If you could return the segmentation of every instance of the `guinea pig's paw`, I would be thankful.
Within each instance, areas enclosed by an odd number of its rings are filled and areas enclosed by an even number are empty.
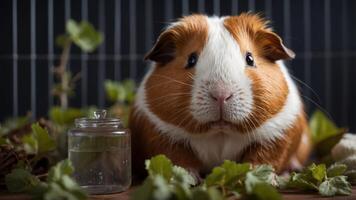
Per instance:
[[[332,158],[337,161],[343,160],[349,157],[355,155],[356,157],[356,135],[349,133],[348,133],[343,136],[343,137],[333,148],[331,152]]]

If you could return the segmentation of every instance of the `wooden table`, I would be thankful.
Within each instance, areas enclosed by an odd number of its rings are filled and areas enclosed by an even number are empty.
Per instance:
[[[353,186],[353,190],[352,195],[348,196],[323,197],[319,195],[316,193],[302,193],[290,191],[282,191],[283,199],[288,200],[299,200],[299,199],[303,200],[307,199],[308,200],[318,200],[316,199],[325,200],[356,200],[356,186]],[[128,190],[128,191],[116,194],[104,195],[93,195],[88,198],[91,200],[129,200],[130,194],[133,190],[133,189]],[[2,194],[0,194],[0,200],[30,200],[31,198],[27,195]]]

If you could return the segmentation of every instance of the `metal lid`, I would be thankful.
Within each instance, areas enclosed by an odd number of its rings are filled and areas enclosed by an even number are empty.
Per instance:
[[[106,118],[107,111],[105,110],[96,110],[98,111],[94,111],[94,113],[93,118],[79,118],[75,120],[75,124],[77,128],[123,128],[123,126],[121,120],[117,118]]]

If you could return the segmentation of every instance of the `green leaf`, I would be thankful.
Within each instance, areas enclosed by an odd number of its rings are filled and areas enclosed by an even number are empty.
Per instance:
[[[59,107],[52,107],[49,112],[49,116],[51,120],[52,121],[57,124],[60,125],[69,125],[73,124],[75,119],[80,117],[84,117],[86,115],[79,109],[73,108],[63,109]]]
[[[290,180],[287,187],[292,188],[306,190],[317,190],[318,188],[314,182],[313,183],[313,178],[311,174],[301,173],[297,173],[293,172],[291,175]]]
[[[5,139],[7,138],[0,137],[0,145],[7,144],[8,144],[7,140]]]
[[[282,197],[273,186],[267,183],[260,182],[255,185],[254,186],[251,193],[249,194],[248,199],[261,200],[281,200],[282,198]]]
[[[273,179],[275,175],[273,168],[269,165],[259,165],[259,166],[248,172],[247,172],[245,181],[245,185],[247,193],[251,193],[252,192],[255,185],[259,183],[266,183],[271,184]]]
[[[320,111],[318,110],[313,113],[313,114],[310,119],[309,124],[310,129],[312,134],[312,139],[315,145],[326,139],[333,136],[340,134],[342,134],[344,129],[340,128],[339,128],[329,119]]]
[[[48,129],[42,128],[37,122],[36,124],[32,124],[31,129],[32,127],[32,134],[36,140],[37,142],[38,147],[37,149],[39,154],[48,152],[53,150],[56,148],[56,144],[53,138],[51,138],[47,130]]]
[[[93,25],[86,21],[82,21],[78,23],[73,20],[69,20],[66,25],[66,29],[69,36],[74,43],[75,44],[83,50],[81,51],[90,52],[94,51],[97,47],[97,46],[101,44],[103,40],[103,35],[99,32],[97,32],[93,26]]]
[[[118,82],[109,80],[106,80],[104,84],[107,97],[110,101],[115,102],[123,102],[126,98],[126,91],[123,85]]]
[[[68,159],[61,161],[51,168],[48,174],[47,180],[50,182],[56,181],[60,180],[62,176],[67,175],[69,176],[73,174],[74,170],[74,169],[71,163]]]
[[[130,195],[132,200],[148,200],[152,199],[151,197],[152,193],[154,190],[154,186],[151,179],[147,178],[143,183],[143,184],[136,189]]]
[[[220,200],[224,199],[224,198],[219,190],[218,191],[215,187],[211,187],[207,189],[203,189],[202,187],[197,187],[192,190],[192,198],[190,199],[197,200]]]
[[[0,124],[0,136],[2,136],[6,135],[13,130],[17,129],[24,126],[25,125],[31,122],[28,116],[21,116],[23,117],[19,117],[6,119],[4,123]]]
[[[33,134],[29,134],[24,136],[21,138],[22,144],[23,142],[24,150],[29,154],[37,154],[38,150],[38,142]]]
[[[17,193],[24,192],[28,192],[32,190],[35,186],[39,184],[39,179],[31,174],[29,171],[22,169],[13,169],[11,173],[6,175],[5,178],[5,182],[7,189],[11,192]]]
[[[173,166],[173,171],[172,169],[173,175],[174,180],[179,182],[181,184],[186,187],[197,184],[196,183],[195,180],[190,174],[190,173],[183,168],[178,166]]]
[[[244,177],[251,167],[251,165],[247,163],[240,164],[234,163],[236,162],[226,160],[222,165],[214,168],[211,174],[208,175],[205,182],[207,186],[218,185],[226,185],[232,187],[236,184],[241,177]]]
[[[349,182],[347,182],[347,177],[345,176],[336,176],[326,180],[322,183],[320,184],[319,189],[319,193],[323,196],[333,196],[337,194],[342,195],[350,195],[352,191],[351,188],[351,186]]]
[[[325,164],[321,164],[317,165],[313,164],[307,168],[312,172],[312,174],[313,178],[317,180],[318,182],[322,182],[326,176],[326,168]]]
[[[344,164],[336,163],[332,165],[327,169],[327,175],[329,178],[332,177],[343,175],[347,169],[347,166]]]
[[[164,155],[158,155],[156,156],[155,156],[149,160],[146,161],[146,168],[148,171],[150,175],[159,175],[163,176],[168,182],[172,177],[173,173],[173,165],[171,161]]]

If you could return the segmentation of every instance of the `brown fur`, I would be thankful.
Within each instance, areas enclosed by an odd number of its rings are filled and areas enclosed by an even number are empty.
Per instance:
[[[145,57],[156,62],[156,67],[151,76],[147,79],[145,87],[147,103],[151,112],[155,113],[161,120],[180,127],[191,133],[202,134],[210,129],[211,124],[202,124],[195,120],[189,110],[191,99],[191,92],[194,74],[194,69],[185,69],[188,56],[193,52],[200,53],[204,47],[208,36],[208,28],[206,20],[200,15],[193,15],[182,19],[180,23],[162,33],[152,50]],[[267,22],[255,15],[249,14],[243,14],[239,16],[230,17],[225,20],[224,25],[240,45],[242,53],[252,52],[257,68],[247,68],[245,72],[252,81],[254,97],[254,108],[248,120],[235,126],[235,130],[246,134],[281,111],[285,103],[289,91],[282,72],[275,63],[275,60],[293,58],[294,54],[282,44],[282,40],[267,27]],[[133,137],[133,167],[143,168],[143,161],[157,154],[165,154],[175,163],[191,169],[200,170],[202,164],[192,151],[188,145],[177,143],[173,144],[163,135],[155,127],[139,110],[134,109],[133,113],[130,117],[130,127]],[[243,154],[243,158],[256,164],[263,163],[270,163],[279,170],[285,169],[288,165],[290,157],[295,154],[299,146],[301,134],[308,129],[304,115],[300,115],[292,127],[285,132],[285,137],[268,146],[263,146],[259,144],[251,144]],[[309,153],[303,153],[306,155],[298,157],[305,157]]]

